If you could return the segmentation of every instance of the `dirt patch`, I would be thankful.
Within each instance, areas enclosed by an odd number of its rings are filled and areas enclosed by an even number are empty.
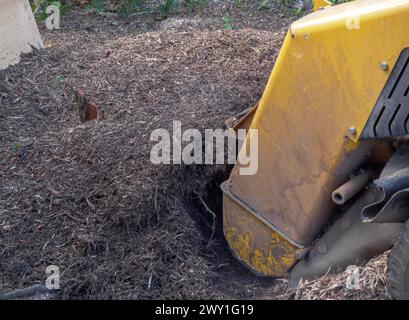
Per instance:
[[[289,290],[287,281],[256,278],[232,258],[221,232],[219,184],[228,177],[229,168],[222,166],[153,165],[148,157],[151,148],[150,133],[157,128],[171,129],[173,120],[181,120],[184,129],[222,128],[225,119],[251,105],[260,98],[291,18],[278,11],[272,13],[256,10],[247,4],[240,10],[229,2],[217,2],[200,13],[184,12],[173,18],[161,21],[138,15],[125,20],[112,13],[97,15],[73,11],[63,21],[63,29],[58,32],[47,31],[40,25],[47,49],[24,56],[20,64],[0,73],[0,181],[0,272],[2,276],[0,292],[44,284],[46,266],[55,264],[61,268],[61,288],[58,298],[130,299],[175,298],[352,299],[385,298],[385,255],[372,261],[362,272],[366,281],[361,291],[353,293],[344,290],[345,274],[329,276],[304,285],[297,291]],[[81,90],[103,115],[99,120],[80,124],[73,91],[74,87]],[[238,30],[224,31],[221,18],[227,11]]]
[[[261,94],[278,52],[284,31],[274,33],[250,29],[233,31],[157,32],[139,33],[131,26],[115,25],[106,17],[101,24],[80,26],[76,17],[69,24],[74,27],[57,32],[43,32],[47,49],[25,56],[20,64],[0,73],[1,91],[0,141],[1,159],[0,215],[2,292],[44,283],[46,265],[58,265],[61,270],[61,298],[136,298],[253,298],[260,295],[272,283],[257,279],[234,261],[219,236],[206,237],[185,204],[205,201],[209,184],[227,178],[226,167],[198,166],[155,166],[150,161],[150,133],[157,128],[170,128],[173,120],[181,120],[184,129],[223,127],[224,119],[256,102]],[[104,115],[103,119],[83,124],[79,122],[72,88],[80,88]],[[110,31],[103,31],[103,24],[114,26]],[[201,208],[196,215],[204,214]]]
[[[390,252],[387,252],[371,260],[363,267],[359,268],[359,280],[353,289],[348,289],[346,284],[349,276],[350,278],[352,273],[347,271],[334,275],[328,275],[313,281],[302,283],[294,294],[295,299],[306,300],[378,300],[391,299],[386,289],[387,269],[387,260]]]
[[[191,1],[189,6],[187,1],[174,1],[174,4],[169,12],[165,14],[160,14],[158,8],[165,1],[145,1],[144,7],[134,12],[129,12],[125,16],[121,8],[120,3],[125,1],[115,0],[105,1],[105,11],[101,13],[90,16],[89,11],[94,13],[97,11],[87,9],[91,1],[75,0],[66,0],[74,9],[74,14],[86,15],[88,21],[97,20],[101,23],[102,18],[119,18],[121,26],[125,22],[128,26],[132,26],[145,31],[154,31],[169,23],[172,24],[176,20],[190,20],[187,27],[190,28],[192,24],[197,25],[199,29],[204,27],[211,30],[222,29],[226,26],[222,18],[228,16],[231,21],[231,26],[236,29],[252,28],[252,29],[276,31],[282,28],[287,29],[291,21],[295,20],[296,16],[292,13],[296,7],[300,6],[297,1],[285,3],[278,1],[274,1],[263,3],[263,1],[208,0],[204,1]],[[82,11],[77,11],[78,6]],[[181,31],[187,31],[190,29],[184,29]]]
[[[215,27],[218,21],[213,19],[205,19],[183,18],[170,18],[165,20],[160,23],[160,29],[165,31],[182,32],[191,31],[216,29]]]

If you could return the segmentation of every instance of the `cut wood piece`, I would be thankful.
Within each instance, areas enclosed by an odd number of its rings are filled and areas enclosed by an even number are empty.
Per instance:
[[[74,88],[74,92],[77,105],[80,122],[83,123],[89,121],[98,119],[99,113],[98,115],[98,110],[97,106],[93,103],[90,103],[86,97],[82,90]]]
[[[0,0],[0,70],[6,68],[11,64],[19,63],[21,53],[27,53],[31,51],[33,46],[38,49],[43,47],[43,43],[28,0]]]

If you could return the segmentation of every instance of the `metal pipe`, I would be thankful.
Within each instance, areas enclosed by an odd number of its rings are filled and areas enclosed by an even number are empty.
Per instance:
[[[344,204],[353,197],[359,192],[368,184],[374,173],[372,170],[369,170],[364,173],[356,176],[351,179],[345,183],[335,190],[332,194],[332,199],[335,204],[340,205]]]

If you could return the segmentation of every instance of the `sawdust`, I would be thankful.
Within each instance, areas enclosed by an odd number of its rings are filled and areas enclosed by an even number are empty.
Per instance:
[[[150,133],[157,128],[169,128],[174,120],[181,120],[184,128],[209,128],[222,127],[225,119],[249,106],[260,97],[276,57],[284,33],[253,30],[137,33],[133,27],[121,27],[103,30],[103,24],[113,25],[106,17],[101,25],[85,24],[80,30],[79,17],[72,17],[72,27],[57,33],[43,31],[47,49],[25,56],[20,64],[0,73],[2,88],[0,127],[1,172],[0,207],[1,258],[2,292],[45,282],[45,267],[52,264],[61,268],[61,298],[139,298],[253,298],[263,287],[262,283],[232,260],[221,240],[213,239],[208,247],[209,239],[203,236],[198,225],[183,205],[183,201],[206,195],[208,184],[219,182],[227,177],[227,167],[156,166],[149,161]],[[80,123],[73,88],[81,89],[89,101],[107,115],[103,120]]]
[[[386,290],[387,268],[387,259],[390,252],[387,252],[371,260],[364,266],[359,269],[359,280],[352,289],[348,289],[346,284],[348,279],[352,274],[347,271],[333,275],[327,275],[313,281],[302,283],[294,294],[295,299],[306,300],[378,300],[391,299]]]
[[[181,120],[184,129],[195,128],[201,129],[222,127],[225,119],[251,105],[260,98],[285,34],[289,19],[278,14],[268,19],[264,12],[257,21],[244,10],[231,12],[234,21],[244,29],[230,31],[220,30],[223,23],[208,24],[227,7],[224,3],[215,11],[201,13],[198,22],[191,23],[192,15],[180,17],[184,22],[169,21],[169,25],[139,17],[126,21],[118,21],[111,15],[93,16],[78,12],[69,13],[61,32],[42,31],[47,49],[24,56],[20,64],[0,73],[0,169],[0,253],[1,293],[45,283],[45,267],[52,264],[61,268],[61,290],[58,297],[75,299],[226,298],[305,299],[384,298],[385,256],[375,260],[361,271],[366,281],[361,291],[353,293],[342,290],[346,275],[328,276],[304,285],[295,292],[289,289],[287,280],[258,279],[232,258],[219,229],[213,234],[214,222],[200,203],[204,202],[212,210],[220,212],[218,184],[227,178],[229,168],[222,166],[156,166],[149,161],[150,133],[156,128],[170,128],[173,120]],[[80,123],[73,89],[79,89],[106,116],[96,121]]]

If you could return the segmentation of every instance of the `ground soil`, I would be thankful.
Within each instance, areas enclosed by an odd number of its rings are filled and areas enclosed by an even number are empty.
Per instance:
[[[97,299],[202,298],[210,299],[234,298],[314,298],[312,292],[318,287],[304,286],[304,291],[289,291],[286,280],[263,279],[254,276],[232,258],[220,229],[220,199],[219,184],[228,177],[229,168],[225,166],[211,166],[153,165],[149,159],[151,131],[160,128],[170,129],[174,120],[180,120],[184,129],[223,128],[226,119],[250,106],[260,98],[289,24],[294,18],[280,7],[268,12],[248,5],[238,9],[233,2],[219,1],[198,12],[185,11],[161,21],[150,16],[136,15],[123,20],[114,13],[97,14],[74,9],[63,18],[61,31],[50,31],[40,26],[46,49],[23,56],[21,63],[0,72],[0,181],[0,293],[44,283],[47,265],[57,265],[61,271],[61,289],[56,297],[76,299],[90,298]],[[99,120],[80,124],[73,92],[79,88],[99,110]],[[228,11],[237,30],[225,30],[221,16]]]

